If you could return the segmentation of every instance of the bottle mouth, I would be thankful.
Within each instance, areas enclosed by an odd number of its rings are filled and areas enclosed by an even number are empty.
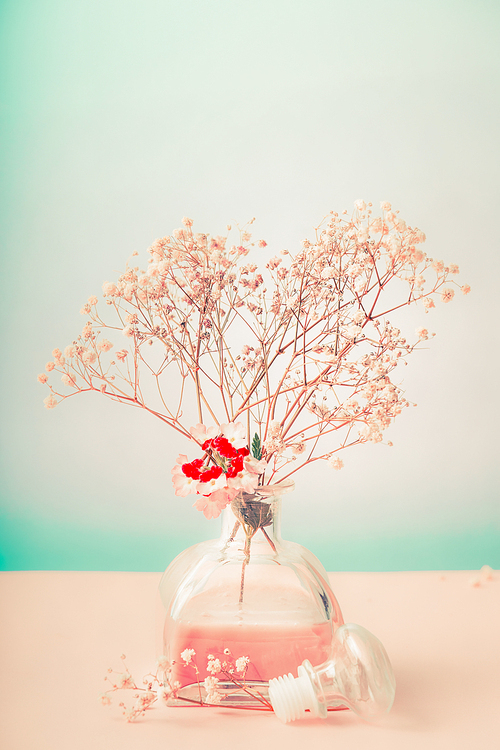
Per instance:
[[[318,701],[313,686],[304,666],[300,665],[298,669],[298,677],[294,677],[291,673],[269,680],[269,697],[275,713],[284,724],[304,717],[308,709],[314,717],[325,718],[327,711],[326,706]]]
[[[280,483],[258,486],[255,490],[255,494],[258,494],[264,497],[277,497],[287,493],[295,489],[295,482],[292,480],[286,480]]]

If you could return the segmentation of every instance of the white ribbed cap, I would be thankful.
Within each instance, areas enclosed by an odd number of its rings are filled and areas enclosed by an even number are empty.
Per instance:
[[[300,666],[298,670],[299,676],[295,679],[291,673],[280,677],[271,679],[269,683],[269,697],[274,711],[280,720],[287,723],[304,717],[308,708],[314,716],[326,717],[326,706],[319,703],[310,679],[304,667]]]

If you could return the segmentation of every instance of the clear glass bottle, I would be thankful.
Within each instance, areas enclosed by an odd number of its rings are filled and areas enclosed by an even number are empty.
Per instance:
[[[224,680],[224,673],[217,674],[217,688],[223,705],[262,708],[262,701],[255,697],[256,692],[266,696],[270,678],[295,670],[306,659],[315,665],[324,662],[331,653],[334,633],[343,622],[341,611],[329,585],[326,572],[315,556],[299,544],[285,541],[280,536],[280,499],[272,488],[259,488],[255,494],[240,492],[223,514],[222,533],[219,539],[198,544],[182,552],[167,569],[161,581],[159,591],[162,609],[162,619],[160,651],[172,666],[169,683],[180,685],[169,705],[187,705],[186,700],[198,702],[203,694],[202,685],[209,673],[206,669],[208,656],[231,665],[239,657],[249,657],[249,663],[244,673],[244,688],[237,690],[234,680],[243,684],[243,675],[234,672],[233,679]],[[186,665],[180,655],[188,648],[197,652],[191,663]]]

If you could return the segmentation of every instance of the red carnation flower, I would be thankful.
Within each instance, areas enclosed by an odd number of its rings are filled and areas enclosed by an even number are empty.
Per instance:
[[[212,443],[217,452],[224,457],[231,459],[237,455],[237,451],[229,441],[225,437],[221,435],[213,439]]]
[[[181,468],[183,473],[188,477],[194,479],[200,479],[200,469],[203,464],[203,459],[196,459],[189,463],[182,464]]]
[[[223,472],[222,468],[216,465],[212,465],[212,466],[200,472],[199,479],[200,482],[207,482],[213,479],[217,479]]]

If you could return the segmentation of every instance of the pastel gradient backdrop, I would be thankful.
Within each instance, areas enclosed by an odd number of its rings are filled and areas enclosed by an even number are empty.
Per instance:
[[[172,491],[169,472],[179,450],[190,450],[153,418],[91,394],[72,399],[50,412],[42,407],[46,391],[36,380],[54,348],[68,345],[83,326],[80,306],[123,269],[127,257],[179,226],[183,215],[191,216],[199,230],[222,234],[226,225],[256,217],[255,235],[268,241],[270,253],[297,246],[329,210],[351,209],[354,199],[390,200],[407,222],[424,230],[430,256],[461,265],[461,282],[470,284],[474,292],[425,315],[420,309],[402,316],[407,334],[422,324],[438,334],[427,349],[414,353],[404,371],[406,394],[419,408],[407,409],[386,435],[395,446],[360,446],[344,454],[345,468],[339,473],[318,465],[298,475],[296,493],[284,500],[283,534],[312,548],[330,570],[389,570],[500,567],[500,518],[498,497],[499,249],[499,4],[491,0],[307,0],[141,0],[6,0],[0,3],[2,158],[1,196],[2,422],[1,550],[4,569],[160,570],[187,545],[218,534],[219,521],[210,522]]]

